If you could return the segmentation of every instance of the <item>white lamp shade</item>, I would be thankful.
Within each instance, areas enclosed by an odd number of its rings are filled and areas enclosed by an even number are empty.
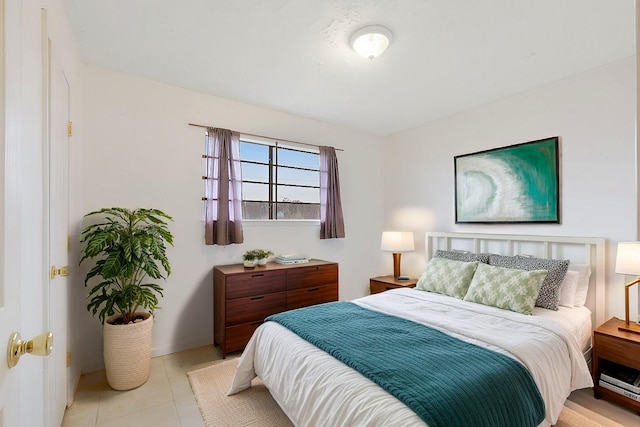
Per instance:
[[[411,251],[415,250],[414,239],[413,232],[386,231],[382,233],[381,244],[381,250],[396,253]]]
[[[619,274],[640,276],[640,242],[619,242],[617,248],[616,265],[615,272]]]
[[[351,44],[354,50],[363,57],[371,60],[384,52],[390,43],[391,37],[391,32],[385,27],[377,25],[372,25],[361,28],[354,33],[351,38]]]

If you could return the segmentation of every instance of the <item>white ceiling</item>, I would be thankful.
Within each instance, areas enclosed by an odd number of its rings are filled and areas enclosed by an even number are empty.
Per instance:
[[[86,62],[218,96],[383,135],[401,131],[462,110],[477,106],[635,54],[634,0],[63,0],[83,58]],[[347,44],[352,32],[367,24],[385,24],[395,36],[387,52],[372,61],[361,58]]]

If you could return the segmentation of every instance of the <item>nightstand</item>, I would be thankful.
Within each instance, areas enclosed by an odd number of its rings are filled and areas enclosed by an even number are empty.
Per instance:
[[[415,287],[418,279],[396,280],[394,276],[389,275],[387,276],[381,276],[370,278],[370,293],[373,294],[383,292],[387,290],[399,288],[411,288]]]
[[[618,327],[624,324],[624,321],[614,317],[600,326],[594,331],[593,348],[593,365],[594,397],[601,398],[624,405],[640,413],[640,402],[634,400],[610,390],[599,386],[600,373],[606,368],[609,363],[615,363],[635,369],[640,370],[640,334],[637,334],[618,330]]]

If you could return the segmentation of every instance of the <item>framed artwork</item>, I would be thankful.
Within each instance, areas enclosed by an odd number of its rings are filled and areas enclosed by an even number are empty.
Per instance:
[[[559,137],[545,139],[472,153],[454,157],[455,183],[455,223],[559,223]]]

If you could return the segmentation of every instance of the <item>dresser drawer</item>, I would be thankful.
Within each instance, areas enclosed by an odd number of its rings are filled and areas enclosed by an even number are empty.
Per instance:
[[[256,321],[235,326],[226,327],[226,351],[229,352],[240,350],[244,348],[255,331],[263,322],[261,321]]]
[[[323,286],[319,286],[295,290],[287,292],[287,310],[328,302],[337,301],[338,297],[338,289],[337,285],[327,285]]]
[[[285,278],[286,274],[284,271],[257,271],[252,273],[229,276],[226,281],[226,299],[231,299],[261,295],[267,293],[284,291],[286,288]]]
[[[338,270],[337,265],[323,265],[317,266],[301,267],[287,271],[287,290],[291,290],[314,287],[338,283]]]
[[[261,321],[268,316],[286,310],[287,302],[287,292],[279,292],[242,298],[238,298],[231,300],[227,300],[226,305],[226,325],[235,325],[255,321]]]

